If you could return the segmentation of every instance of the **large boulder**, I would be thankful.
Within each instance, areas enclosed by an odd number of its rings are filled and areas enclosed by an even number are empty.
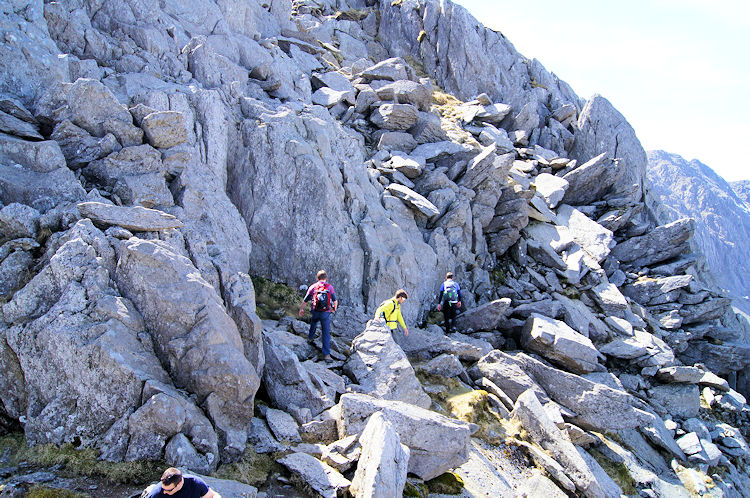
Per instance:
[[[416,406],[397,401],[380,400],[363,394],[344,394],[340,401],[340,415],[337,422],[340,437],[361,434],[364,430],[368,420],[373,413],[381,412],[384,419],[390,422],[401,439],[401,443],[409,447],[410,453],[408,471],[426,480],[431,479],[450,469],[457,467],[466,461],[470,437],[475,428],[471,425]]]
[[[244,449],[247,429],[253,413],[254,397],[260,383],[256,368],[245,358],[242,340],[235,324],[227,314],[217,293],[200,275],[190,260],[175,253],[166,243],[132,238],[121,245],[116,277],[118,285],[122,292],[132,300],[149,325],[149,329],[153,337],[155,350],[179,385],[196,394],[205,406],[216,427],[222,431],[224,450],[228,455],[241,454]]]
[[[302,408],[308,408],[314,416],[335,404],[335,391],[330,390],[319,377],[305,368],[299,361],[297,356],[288,348],[281,343],[275,335],[269,332],[263,332],[263,344],[266,363],[263,373],[264,386],[275,406],[290,412]]]
[[[625,172],[624,168],[616,161],[612,159],[605,153],[601,153],[562,176],[569,184],[562,201],[567,204],[576,205],[584,205],[599,200],[612,190],[614,184],[622,177]]]
[[[527,319],[521,334],[521,342],[524,347],[532,350],[576,373],[581,374],[597,371],[603,371],[604,367],[597,362],[603,357],[589,339],[571,328],[563,322],[535,313]]]
[[[652,425],[654,416],[646,411],[647,407],[641,400],[623,391],[613,389],[603,384],[593,382],[577,375],[553,368],[523,353],[505,355],[499,351],[490,353],[485,360],[491,360],[493,356],[502,356],[513,361],[535,381],[553,400],[576,414],[571,419],[576,425],[593,430],[605,431],[639,427],[643,425]]]
[[[357,498],[368,497],[379,497],[383,498],[402,495],[406,480],[410,450],[406,445],[402,444],[399,436],[391,423],[379,412],[375,412],[369,419],[359,439],[362,448],[362,452],[350,488],[350,493]]]
[[[366,330],[352,341],[352,353],[345,367],[350,376],[367,392],[376,398],[401,401],[425,408],[429,408],[431,404],[429,396],[425,393],[416,377],[415,373],[404,352],[394,341],[390,331],[383,322],[373,320],[368,323]]]
[[[511,303],[511,299],[507,298],[502,298],[481,305],[475,308],[470,309],[460,314],[456,320],[456,326],[459,330],[476,332],[486,330],[496,330],[508,313]]]
[[[619,159],[620,176],[613,180],[612,190],[615,195],[626,197],[632,201],[637,202],[642,198],[642,190],[648,164],[648,158],[632,127],[622,115],[608,100],[600,95],[594,95],[586,103],[579,116],[575,139],[570,156],[581,161],[587,161],[603,153],[609,157]]]
[[[695,227],[694,220],[685,218],[668,224],[657,227],[644,235],[633,237],[619,244],[612,250],[611,255],[619,261],[635,267],[649,266],[675,257],[688,250],[688,241],[692,238]]]
[[[565,470],[566,474],[575,485],[576,489],[584,496],[591,497],[611,496],[613,498],[619,497],[621,493],[618,489],[617,494],[605,494],[588,464],[579,453],[567,435],[560,429],[547,417],[541,404],[532,391],[527,391],[519,396],[511,413],[511,418],[519,421],[532,439],[551,455]]]

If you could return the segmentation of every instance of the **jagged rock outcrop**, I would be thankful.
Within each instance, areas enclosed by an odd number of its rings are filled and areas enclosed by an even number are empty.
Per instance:
[[[649,151],[649,165],[650,195],[656,204],[653,209],[657,216],[665,222],[684,217],[693,218],[696,223],[695,234],[692,240],[692,247],[706,258],[705,263],[712,272],[718,284],[731,292],[744,311],[750,311],[750,307],[745,297],[750,295],[750,289],[747,284],[750,272],[747,262],[745,249],[750,241],[750,210],[747,199],[735,192],[735,184],[731,185],[719,176],[706,165],[696,160],[688,161],[677,155],[661,151]]]

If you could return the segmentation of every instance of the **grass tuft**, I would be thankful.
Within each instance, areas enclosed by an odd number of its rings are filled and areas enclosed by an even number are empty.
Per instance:
[[[77,493],[66,489],[48,487],[46,486],[37,485],[32,487],[26,495],[26,498],[88,498],[89,495]]]
[[[273,459],[268,455],[264,454],[257,454],[253,448],[248,446],[242,456],[238,461],[221,465],[213,475],[213,477],[238,481],[250,485],[257,487],[266,482],[269,474],[277,465]]]
[[[301,303],[302,303],[302,297],[296,289],[282,283],[278,283],[259,276],[253,276],[252,279],[256,294],[256,312],[261,319],[267,319],[278,320],[285,316],[291,316],[296,317]]]
[[[148,482],[156,475],[160,475],[165,467],[164,461],[148,461],[142,460],[130,462],[109,462],[98,460],[98,450],[91,448],[75,448],[72,444],[67,443],[59,447],[53,444],[48,444],[31,447],[27,446],[25,436],[20,432],[0,437],[0,453],[4,453],[7,448],[11,465],[15,465],[23,461],[35,466],[48,467],[59,465],[72,474],[84,476],[102,477],[113,483],[139,484],[143,482]]]

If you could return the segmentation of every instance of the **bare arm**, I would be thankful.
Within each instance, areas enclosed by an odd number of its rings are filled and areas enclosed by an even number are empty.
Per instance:
[[[209,487],[209,491],[201,498],[221,498],[221,495],[210,488]]]

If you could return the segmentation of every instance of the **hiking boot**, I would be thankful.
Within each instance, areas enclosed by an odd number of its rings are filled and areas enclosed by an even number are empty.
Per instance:
[[[321,355],[323,354],[319,355],[319,361],[323,361],[327,363],[329,363],[333,361],[333,358],[329,355]]]

